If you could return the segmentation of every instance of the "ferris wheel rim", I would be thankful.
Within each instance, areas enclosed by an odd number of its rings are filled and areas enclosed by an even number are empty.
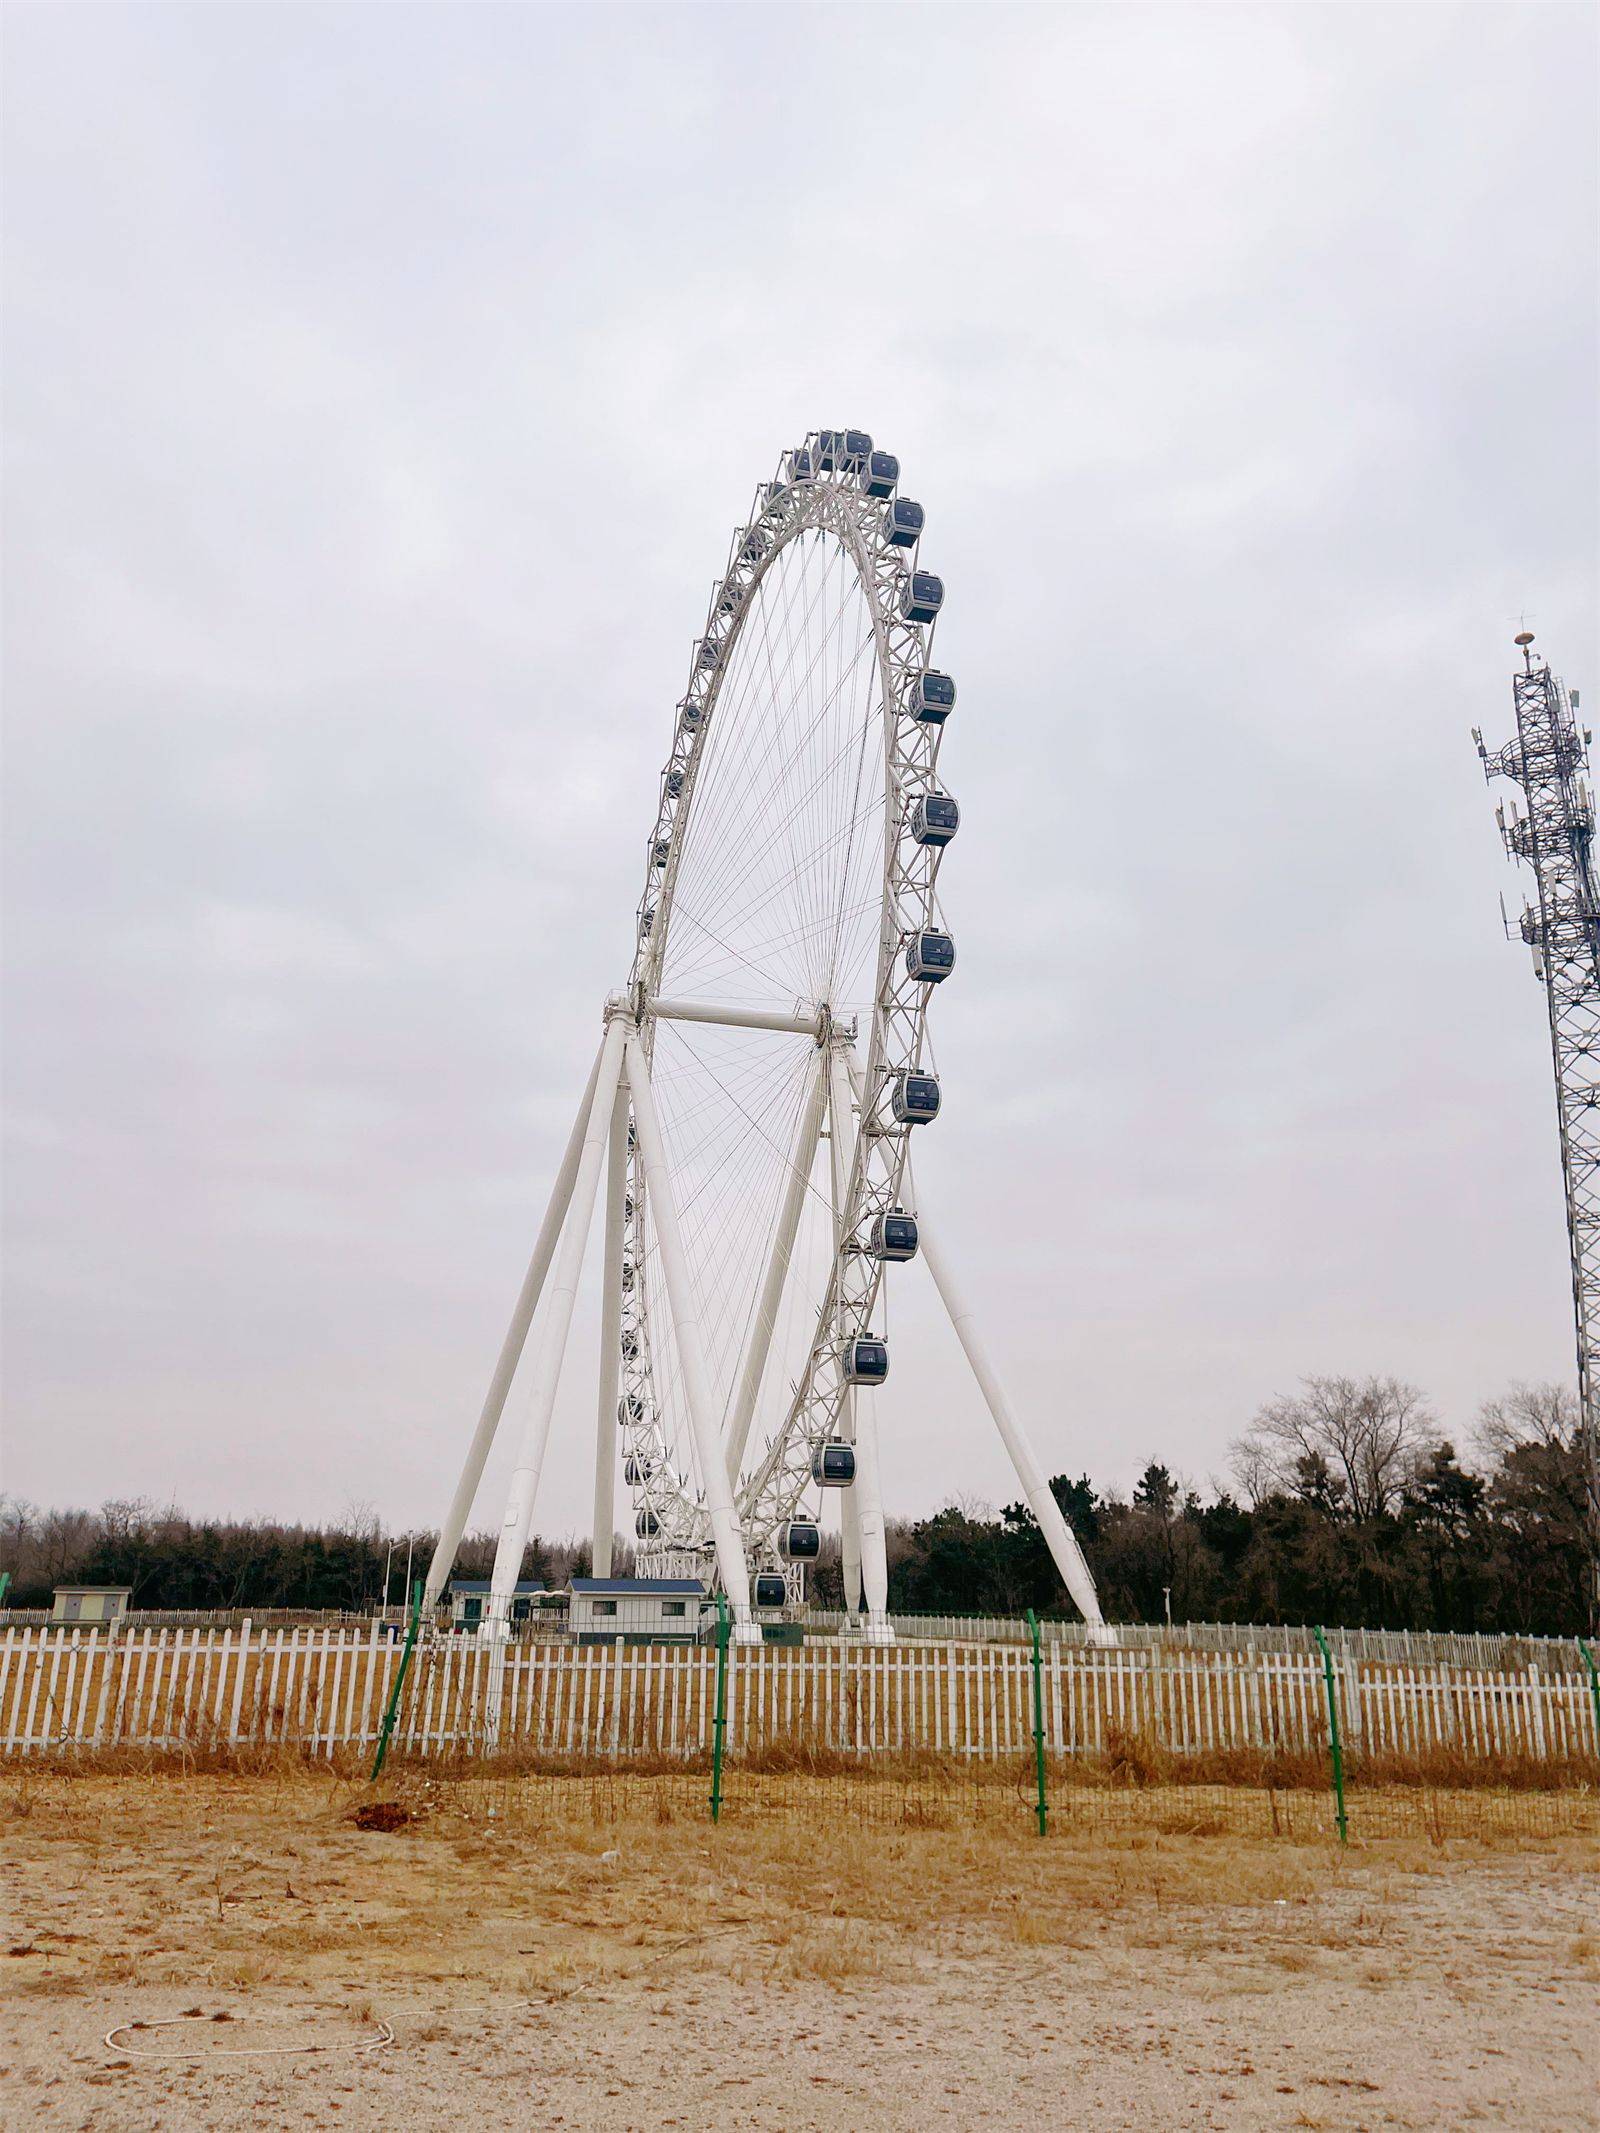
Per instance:
[[[797,472],[793,453],[758,493],[750,521],[735,531],[729,565],[713,591],[662,779],[627,998],[649,1062],[662,1020],[716,1020],[715,1003],[675,1001],[664,989],[683,858],[699,781],[723,692],[760,592],[781,558],[810,532],[831,535],[851,562],[854,588],[870,616],[882,761],[877,778],[883,836],[874,981],[864,1051],[856,1053],[861,1123],[838,1227],[834,1265],[819,1302],[808,1365],[754,1470],[735,1490],[753,1573],[775,1560],[775,1537],[806,1494],[812,1452],[842,1404],[841,1385],[828,1378],[830,1345],[844,1316],[865,1324],[875,1302],[882,1270],[850,1291],[845,1241],[858,1239],[871,1207],[898,1197],[906,1135],[873,1112],[891,1056],[909,1072],[919,1067],[928,988],[910,1003],[893,973],[911,915],[925,926],[934,915],[939,851],[920,870],[908,860],[909,813],[904,722],[911,677],[928,673],[933,628],[904,614],[917,557],[885,539],[883,501],[861,486]],[[633,1305],[633,1352],[624,1326],[619,1416],[626,1448],[624,1475],[638,1510],[635,1529],[650,1554],[707,1553],[705,1503],[673,1469],[651,1376],[650,1307],[641,1277]],[[832,1001],[796,999],[768,1010],[773,1023],[810,1036],[824,1057],[841,1038]],[[626,1210],[630,1253],[640,1263],[645,1229],[644,1180],[635,1163]],[[938,722],[912,748],[922,790],[937,790]],[[879,1143],[877,1169],[867,1151],[869,1137]],[[893,1141],[893,1160],[882,1162],[883,1145]]]

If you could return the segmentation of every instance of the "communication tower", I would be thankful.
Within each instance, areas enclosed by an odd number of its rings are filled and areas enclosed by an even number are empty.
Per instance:
[[[1600,1630],[1600,889],[1594,867],[1595,818],[1588,762],[1589,730],[1578,725],[1579,692],[1569,692],[1547,663],[1535,663],[1532,633],[1524,629],[1515,638],[1524,666],[1513,678],[1516,736],[1496,752],[1486,748],[1480,728],[1472,731],[1488,779],[1503,775],[1520,787],[1522,798],[1497,807],[1497,820],[1507,852],[1532,868],[1537,894],[1507,931],[1527,944],[1545,994],[1552,1049],[1576,1325],[1581,1437],[1591,1553],[1590,1625]]]

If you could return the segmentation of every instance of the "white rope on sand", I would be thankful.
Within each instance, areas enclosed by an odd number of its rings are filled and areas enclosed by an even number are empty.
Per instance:
[[[392,2026],[382,2020],[376,2023],[378,2036],[363,2041],[218,2048],[199,2052],[149,2051],[130,2044],[117,2045],[115,2039],[136,2031],[145,2031],[191,2024],[197,2020],[215,2021],[215,2017],[181,2016],[153,2021],[117,2025],[106,2033],[103,2041],[107,2048],[124,2056],[163,2061],[195,2060],[200,2061],[226,2058],[342,2052],[371,2053],[392,2043],[396,2037]]]

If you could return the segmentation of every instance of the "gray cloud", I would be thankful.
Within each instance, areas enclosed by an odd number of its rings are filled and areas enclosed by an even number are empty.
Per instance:
[[[1256,1403],[1306,1369],[1395,1370],[1426,1383],[1455,1430],[1506,1377],[1564,1374],[1571,1346],[1546,1041],[1526,958],[1496,942],[1496,840],[1465,728],[1507,726],[1511,621],[1524,607],[1571,680],[1596,677],[1594,15],[1584,8],[268,9],[28,10],[10,21],[8,160],[6,1485],[51,1501],[169,1492],[195,1508],[323,1513],[368,1496],[396,1523],[434,1516],[476,1406],[610,988],[623,974],[655,779],[704,594],[754,482],[808,425],[860,420],[900,453],[952,595],[939,646],[963,686],[944,761],[966,819],[945,883],[962,962],[934,1025],[950,1100],[921,1162],[1048,1461],[1125,1482],[1150,1454],[1203,1477]],[[898,1294],[885,1482],[897,1509],[1010,1485],[914,1271]],[[586,1524],[585,1387],[567,1395],[538,1523]]]

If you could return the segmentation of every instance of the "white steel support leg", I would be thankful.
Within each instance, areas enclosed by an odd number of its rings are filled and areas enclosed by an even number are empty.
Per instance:
[[[856,1485],[840,1491],[841,1517],[841,1564],[845,1606],[849,1627],[855,1628],[859,1613],[863,1588],[862,1565],[862,1535],[860,1506]],[[847,1441],[854,1442],[853,1434],[847,1431]],[[857,1476],[859,1481],[859,1458]]]
[[[878,1443],[877,1394],[865,1388],[859,1396],[856,1417],[857,1472],[854,1487],[848,1493],[858,1498],[861,1572],[866,1608],[866,1637],[871,1644],[889,1644],[895,1639],[888,1617],[888,1581],[885,1525],[882,1504]]]
[[[854,1499],[861,1584],[866,1602],[868,1639],[879,1644],[893,1641],[888,1621],[888,1582],[885,1527],[882,1503],[877,1426],[877,1399],[872,1392],[853,1395],[852,1416],[857,1459],[856,1483],[848,1494]],[[835,1090],[834,1109],[841,1124],[846,1175],[854,1154],[851,1101],[854,1078],[851,1059],[840,1046],[830,1050],[830,1074]]]
[[[726,1463],[730,1486],[736,1487],[781,1305],[782,1296],[818,1146],[826,1091],[820,1056],[802,1111],[791,1163],[791,1170],[729,1423]]]
[[[597,1413],[595,1494],[592,1533],[592,1574],[598,1579],[612,1575],[620,1357],[624,1215],[627,1174],[628,1098],[620,1085],[613,1106],[609,1143]]]
[[[472,1507],[565,1218],[598,1080],[604,1047],[601,1043],[549,1199],[543,1220],[476,1428],[430,1564],[425,1586],[424,1619],[428,1619],[446,1584]]]
[[[838,1045],[829,1046],[827,1070],[831,1176],[836,1250],[843,1239],[843,1216],[847,1205],[854,1136],[849,1072]],[[860,1462],[858,1451],[856,1483],[841,1493],[841,1564],[847,1627],[854,1628],[860,1607],[863,1581],[863,1506],[859,1492]],[[842,1437],[854,1447],[857,1442],[857,1392],[847,1388],[840,1409]]]
[[[726,1467],[724,1447],[718,1434],[696,1305],[680,1232],[674,1194],[645,1055],[636,1033],[629,1033],[626,1049],[627,1073],[645,1185],[654,1220],[686,1400],[695,1437],[720,1576],[733,1616],[736,1642],[758,1644],[762,1635],[752,1613],[749,1570]]]
[[[920,1250],[1004,1444],[1066,1588],[1092,1631],[1106,1631],[1093,1581],[1074,1534],[1064,1518],[1020,1424],[1013,1411],[980,1335],[974,1314],[962,1294],[920,1204],[916,1208]]]
[[[489,1616],[492,1629],[499,1632],[509,1625],[512,1600],[528,1536],[598,1185],[599,1175],[621,1071],[626,1025],[619,1014],[608,1026],[552,1285],[546,1308],[528,1416],[492,1570]]]

